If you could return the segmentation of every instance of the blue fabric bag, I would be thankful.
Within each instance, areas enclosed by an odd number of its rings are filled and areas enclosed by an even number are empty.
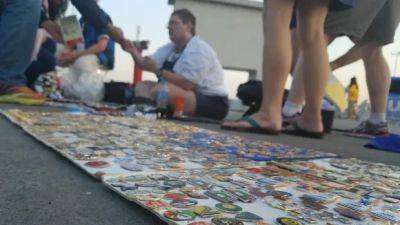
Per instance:
[[[377,137],[370,140],[370,141],[365,147],[377,149],[387,151],[400,153],[400,136],[395,134],[389,134],[391,135],[381,137]]]

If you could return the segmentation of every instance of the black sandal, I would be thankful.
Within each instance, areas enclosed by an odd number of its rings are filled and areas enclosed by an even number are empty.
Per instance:
[[[311,138],[318,139],[322,139],[324,136],[324,132],[318,132],[308,131],[300,127],[296,121],[295,123],[293,123],[291,127],[288,128],[283,130],[283,133],[296,136]]]

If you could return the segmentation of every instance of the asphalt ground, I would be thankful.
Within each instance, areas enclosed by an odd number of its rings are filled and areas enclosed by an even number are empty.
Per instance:
[[[158,225],[165,224],[154,215],[135,204],[128,202],[82,171],[57,153],[40,143],[3,117],[0,118],[0,225],[41,225],[45,224],[64,225],[89,225],[93,224],[100,225]],[[310,148],[326,152],[336,153],[346,158],[353,157],[369,161],[395,165],[400,165],[400,154],[368,149],[363,147],[369,140],[349,137],[339,133],[328,134],[323,140],[315,140],[284,135],[272,136],[249,134],[221,131],[225,133],[240,135],[256,140],[260,139],[300,147]],[[0,104],[0,109],[18,108],[22,110],[47,111],[58,111],[59,109],[44,107],[26,107]],[[356,121],[336,120],[334,127],[342,129],[356,125]],[[213,130],[220,130],[218,125],[210,124],[188,123],[193,125]],[[396,133],[400,132],[397,126],[392,130]]]

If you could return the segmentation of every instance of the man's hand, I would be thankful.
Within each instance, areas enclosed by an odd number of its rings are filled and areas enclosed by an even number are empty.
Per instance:
[[[79,54],[72,52],[64,52],[66,53],[62,53],[58,59],[58,64],[63,67],[64,67],[68,66],[72,64],[79,58]]]
[[[121,46],[123,49],[125,51],[132,54],[138,54],[139,52],[134,45],[132,41],[125,39],[121,44]]]
[[[141,53],[140,52],[134,45],[132,41],[128,40],[127,40],[121,45],[123,49],[123,50],[131,54],[133,57],[135,59],[139,57],[141,57]]]
[[[52,37],[54,40],[60,43],[64,42],[63,41],[63,39],[61,30],[60,26],[56,23],[52,21],[48,20],[46,21],[44,21],[41,25]]]
[[[120,44],[123,50],[129,53],[133,54],[137,54],[139,53],[138,51],[133,44],[133,42],[125,38],[123,32],[120,28],[115,26],[110,23],[109,23],[106,28],[106,31],[107,33],[110,37],[112,39],[116,42]]]
[[[159,70],[159,66],[158,65],[152,58],[148,57],[144,57],[142,56],[140,51],[135,47],[132,41],[126,39],[120,43],[123,49],[124,50],[129,53],[130,53],[133,59],[138,66],[143,70],[155,73]]]
[[[153,59],[149,57],[145,57],[144,60],[144,64],[143,69],[148,71],[151,72],[155,73],[159,70],[159,66],[158,65]]]

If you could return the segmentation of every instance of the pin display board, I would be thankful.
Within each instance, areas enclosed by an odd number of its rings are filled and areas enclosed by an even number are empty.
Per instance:
[[[9,120],[18,125],[35,138],[61,154],[92,176],[101,179],[106,186],[125,198],[149,210],[169,224],[205,225],[210,224],[222,225],[231,224],[241,225],[289,224],[394,224],[400,222],[400,167],[366,162],[354,159],[339,159],[337,155],[262,141],[256,141],[162,120],[150,120],[115,116],[83,115],[74,115],[63,113],[22,112],[16,109],[2,112]],[[299,159],[315,159],[311,161],[304,161]]]

